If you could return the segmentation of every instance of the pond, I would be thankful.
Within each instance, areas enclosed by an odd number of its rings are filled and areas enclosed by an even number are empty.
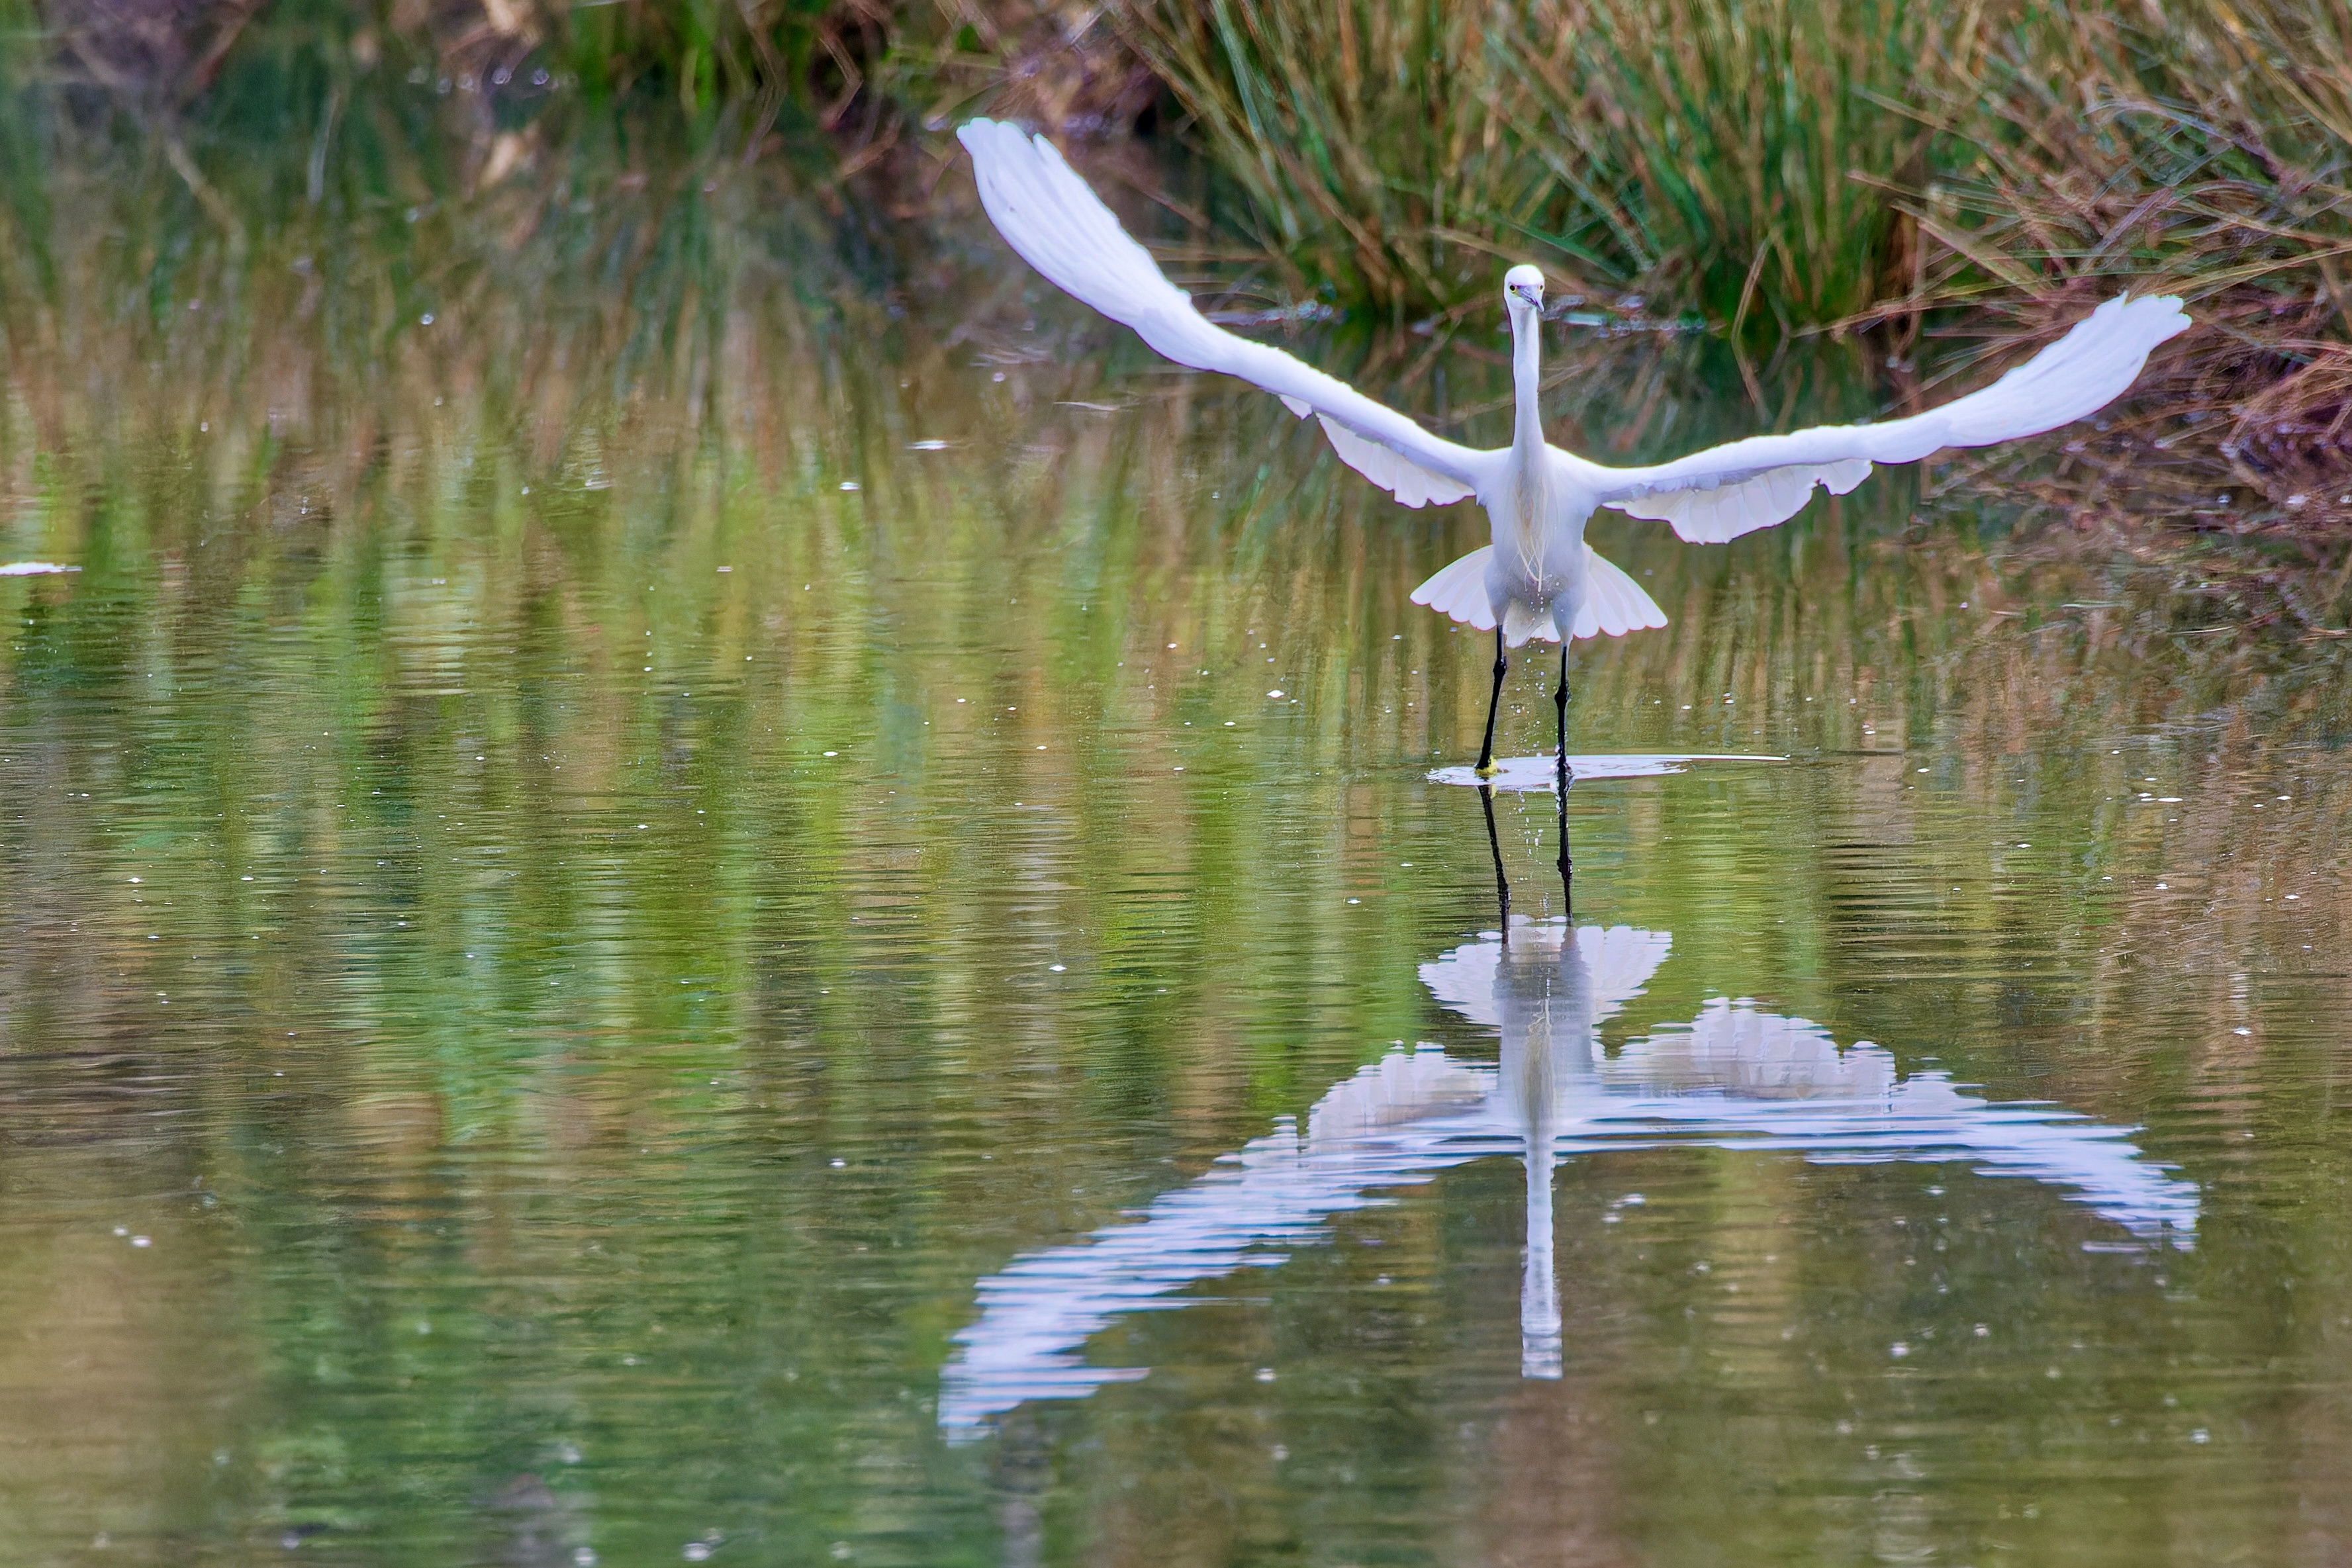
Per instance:
[[[1570,747],[1593,761],[1565,798],[1433,781],[1475,753],[1488,645],[1406,601],[1415,582],[1484,537],[1473,508],[1396,509],[1262,394],[1160,365],[970,230],[877,286],[774,255],[653,330],[489,290],[352,351],[306,270],[195,309],[72,312],[10,340],[4,552],[80,570],[0,580],[11,628],[0,677],[0,1506],[20,1562],[48,1563],[2108,1563],[2330,1561],[2352,1551],[2352,1155],[2342,855],[2352,790],[2344,644],[2263,609],[2340,593],[2339,564],[2164,532],[2050,526],[1982,470],[1899,471],[1725,548],[1613,516],[1593,536],[1667,611],[1668,629],[1576,649]],[[1672,339],[1556,342],[1559,435],[1648,455],[1765,420]],[[1503,386],[1487,323],[1441,337],[1303,344],[1485,432]],[[1540,657],[1507,687],[1504,749],[1539,753],[1553,713]],[[1790,407],[1867,412],[1874,392],[1780,367]],[[1774,759],[1614,768],[1605,758],[1698,754]]]

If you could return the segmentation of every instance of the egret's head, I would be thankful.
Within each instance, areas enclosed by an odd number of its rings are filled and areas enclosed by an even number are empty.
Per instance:
[[[1544,276],[1539,267],[1528,264],[1512,267],[1507,273],[1504,281],[1507,310],[1515,317],[1522,310],[1540,313],[1544,297]]]

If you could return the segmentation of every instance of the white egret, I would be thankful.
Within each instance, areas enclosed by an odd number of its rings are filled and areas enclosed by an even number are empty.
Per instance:
[[[1608,468],[1548,444],[1538,418],[1539,332],[1545,279],[1533,265],[1507,271],[1503,298],[1514,340],[1515,423],[1509,446],[1480,451],[1448,441],[1280,350],[1236,336],[1204,319],[1046,140],[1002,122],[976,119],[960,129],[986,211],[1011,246],[1056,286],[1134,330],[1162,355],[1189,367],[1234,375],[1278,395],[1297,417],[1316,414],[1339,458],[1411,507],[1475,498],[1489,513],[1493,542],[1440,570],[1413,591],[1412,601],[1496,635],[1494,684],[1477,772],[1492,776],[1495,716],[1510,650],[1536,637],[1561,643],[1559,767],[1565,785],[1568,640],[1664,626],[1666,617],[1634,580],[1584,543],[1585,524],[1599,507],[1669,523],[1685,541],[1717,544],[1783,521],[1803,507],[1817,485],[1841,495],[1854,489],[1876,465],[1915,462],[1944,448],[1980,446],[2045,432],[2095,413],[2130,386],[2153,348],[2190,325],[2178,298],[2111,298],[2041,352],[1983,389],[1912,418],[1740,439],[1662,465]]]

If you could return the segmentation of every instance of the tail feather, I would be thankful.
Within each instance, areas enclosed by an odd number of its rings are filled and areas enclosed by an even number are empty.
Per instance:
[[[1668,618],[1632,577],[1586,546],[1587,595],[1576,619],[1575,635],[1580,638],[1604,634],[1617,637],[1636,630],[1664,627]]]
[[[1633,631],[1665,626],[1668,617],[1633,578],[1587,547],[1587,592],[1574,620],[1573,636],[1623,635]],[[1486,581],[1494,547],[1486,546],[1446,565],[1414,590],[1410,599],[1482,631],[1493,631],[1498,623]],[[1507,606],[1502,624],[1507,642],[1516,648],[1534,637],[1555,642],[1563,640],[1556,609],[1539,611],[1514,601]]]
[[[1516,648],[1535,638],[1554,642],[1563,641],[1554,612],[1549,607],[1538,611],[1514,600],[1507,604],[1503,622],[1505,640],[1509,646]]]
[[[1441,569],[1412,591],[1411,601],[1429,607],[1482,631],[1492,631],[1497,623],[1485,580],[1494,548],[1490,545],[1469,553]]]

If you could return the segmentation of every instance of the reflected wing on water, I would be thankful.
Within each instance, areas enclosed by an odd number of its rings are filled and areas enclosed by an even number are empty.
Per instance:
[[[1154,1202],[1139,1222],[1107,1227],[1083,1240],[1024,1256],[978,1284],[979,1318],[955,1336],[959,1350],[943,1371],[938,1419],[951,1436],[969,1436],[1027,1399],[1081,1397],[1144,1371],[1091,1365],[1080,1358],[1087,1341],[1125,1312],[1182,1306],[1186,1288],[1254,1264],[1281,1262],[1280,1248],[1322,1241],[1329,1217],[1380,1202],[1378,1190],[1415,1184],[1475,1157],[1528,1153],[1529,1135],[1549,1142],[1553,1157],[1683,1145],[1793,1153],[1821,1164],[1964,1163],[1983,1175],[2024,1176],[2052,1186],[2144,1241],[2188,1248],[2199,1214],[2199,1189],[2145,1158],[2122,1130],[2043,1103],[1990,1102],[1960,1092],[1943,1073],[1900,1074],[1891,1053],[1867,1042],[1843,1048],[1818,1024],[1718,998],[1688,1023],[1658,1028],[1604,1058],[1595,1026],[1641,992],[1667,954],[1670,937],[1658,932],[1528,923],[1515,926],[1509,951],[1497,940],[1465,944],[1420,971],[1441,1004],[1504,1032],[1504,1071],[1428,1049],[1391,1054],[1337,1084],[1310,1112],[1304,1134],[1287,1124],[1223,1158],[1207,1175]],[[1550,1083],[1549,1115],[1530,1116],[1522,1082]],[[1576,1059],[1539,1075],[1524,1071],[1528,1051]]]
[[[1616,1125],[1644,1145],[1668,1128],[1727,1147],[1795,1150],[1819,1164],[1955,1161],[1988,1176],[2021,1176],[2052,1186],[2141,1239],[2189,1247],[2199,1212],[2199,1189],[2146,1158],[2121,1129],[2046,1103],[1991,1102],[1964,1093],[1943,1072],[1921,1071],[1903,1078],[1890,1051],[1865,1042],[1841,1049],[1823,1029],[1807,1020],[1759,1011],[1748,1003],[1717,999],[1688,1025],[1661,1029],[1596,1066],[1605,1100],[1586,1124],[1596,1134]],[[1613,1136],[1591,1147],[1622,1146]]]
[[[1334,1087],[1311,1111],[1305,1136],[1286,1126],[1251,1143],[1189,1186],[1159,1198],[1138,1223],[1107,1227],[1084,1241],[1025,1256],[979,1285],[980,1319],[955,1335],[961,1349],[943,1372],[938,1419],[950,1434],[968,1433],[1028,1399],[1084,1396],[1108,1383],[1140,1377],[1143,1371],[1091,1366],[1078,1357],[1085,1342],[1122,1312],[1184,1305],[1179,1291],[1251,1264],[1283,1260],[1272,1249],[1318,1240],[1328,1217],[1373,1203],[1370,1189],[1412,1184],[1484,1151],[1453,1147],[1425,1124],[1482,1103],[1491,1090],[1495,1071],[1424,1051],[1390,1055]]]

